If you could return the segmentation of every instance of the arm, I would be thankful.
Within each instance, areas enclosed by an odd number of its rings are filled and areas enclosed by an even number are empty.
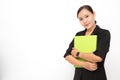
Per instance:
[[[88,61],[96,63],[97,62],[102,62],[102,58],[92,53],[88,54],[82,53],[78,56],[80,57],[87,60]]]
[[[110,35],[109,31],[105,30],[107,31],[103,30],[105,31],[101,31],[98,36],[97,48],[96,51],[90,54],[88,54],[80,53],[79,57],[87,60],[91,62],[102,62],[105,58],[106,54],[109,50],[110,40]],[[71,52],[71,54],[75,57],[76,57],[76,53],[79,51],[77,49],[73,49]]]
[[[88,54],[82,53],[80,51],[80,55],[77,56],[84,59],[85,59],[90,62],[96,63],[97,62],[101,62],[102,60],[102,58],[92,53]],[[77,57],[76,54],[78,51],[77,49],[73,49],[71,52],[71,54],[75,57]]]
[[[96,63],[86,62],[82,62],[78,60],[74,57],[71,55],[69,55],[64,58],[70,63],[74,65],[81,66],[86,69],[90,71],[95,71],[97,68],[97,64]]]
[[[74,57],[71,55],[69,55],[64,58],[70,63],[77,66],[82,66],[83,68],[84,63],[78,60]]]

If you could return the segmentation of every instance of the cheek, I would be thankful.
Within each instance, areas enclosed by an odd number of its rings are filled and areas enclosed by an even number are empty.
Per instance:
[[[95,18],[93,16],[91,19],[92,24],[95,20]]]
[[[83,21],[80,21],[80,23],[83,27],[84,24]]]
[[[92,19],[91,22],[92,23],[94,24],[95,20],[96,19]]]

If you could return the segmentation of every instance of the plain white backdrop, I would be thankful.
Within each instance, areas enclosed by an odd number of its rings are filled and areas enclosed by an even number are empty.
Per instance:
[[[102,28],[104,28],[110,30],[111,34],[111,45],[110,50],[106,58],[105,65],[106,72],[107,74],[108,80],[120,80],[119,74],[120,72],[119,67],[120,69],[120,57],[119,59],[120,53],[120,49],[119,51],[120,46],[119,29],[120,24],[119,20],[120,18],[119,1],[117,0],[1,0],[0,3],[0,80],[72,80],[74,73],[74,67],[63,58],[63,56],[69,44],[73,38],[76,33],[77,32],[84,29],[80,24],[76,16],[77,11],[79,7],[85,4],[91,5],[96,13],[96,20],[98,25]]]

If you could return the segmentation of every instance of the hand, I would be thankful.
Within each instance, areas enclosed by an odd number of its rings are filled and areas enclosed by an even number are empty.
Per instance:
[[[76,54],[78,51],[77,49],[73,48],[71,52],[72,56],[77,57]]]
[[[96,68],[98,68],[96,63],[86,62],[85,63],[84,68],[90,71],[94,71],[98,69]]]

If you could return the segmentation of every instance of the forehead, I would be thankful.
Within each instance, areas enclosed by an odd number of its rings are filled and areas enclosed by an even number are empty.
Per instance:
[[[91,15],[92,14],[89,10],[85,9],[83,9],[79,12],[78,17],[82,17],[86,15]]]

